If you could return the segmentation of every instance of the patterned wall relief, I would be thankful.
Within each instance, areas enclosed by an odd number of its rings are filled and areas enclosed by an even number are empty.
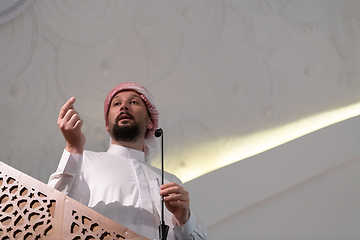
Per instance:
[[[92,1],[90,2],[82,0],[78,1],[38,1],[36,7],[44,18],[46,25],[47,31],[53,31],[61,40],[76,44],[88,46],[93,46],[103,42],[113,36],[113,34],[120,30],[126,21],[126,19],[128,12],[128,1],[117,1],[113,0],[105,1]]]
[[[0,24],[7,22],[15,18],[21,14],[24,11],[32,4],[33,0],[18,0],[14,1],[1,1],[0,6]]]
[[[334,3],[333,16],[330,20],[330,39],[340,57],[341,74],[338,76],[336,97],[339,105],[348,104],[359,101],[359,97],[358,94],[360,86],[360,78],[359,80],[360,72],[360,45],[359,41],[360,35],[360,3],[356,1],[349,1],[341,5],[339,2]]]
[[[220,167],[219,160],[227,151],[241,151],[246,138],[262,131],[268,131],[313,115],[360,102],[360,58],[360,2],[331,0],[305,1],[280,0],[166,1],[120,1],[116,0],[100,1],[46,1],[36,0],[18,16],[0,25],[0,133],[0,160],[5,162],[45,182],[50,174],[55,169],[64,145],[64,141],[56,125],[59,109],[72,96],[78,98],[74,106],[84,120],[83,130],[87,138],[86,149],[105,151],[109,144],[109,137],[105,129],[103,115],[103,100],[111,88],[124,81],[136,81],[148,88],[154,94],[160,113],[160,124],[166,135],[167,170],[179,175],[184,180],[188,180],[187,172],[197,170],[196,176]],[[155,150],[153,156],[158,157]]]

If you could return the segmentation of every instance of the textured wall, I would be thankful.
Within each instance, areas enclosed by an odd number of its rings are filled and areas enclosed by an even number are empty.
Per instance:
[[[244,137],[263,130],[272,129],[311,115],[359,102],[360,98],[359,64],[360,54],[360,1],[313,0],[303,1],[278,0],[218,1],[52,1],[36,0],[17,17],[0,25],[0,156],[1,160],[43,181],[54,171],[63,147],[64,142],[56,124],[59,109],[68,98],[74,95],[77,99],[75,107],[85,121],[83,130],[87,138],[86,148],[93,150],[106,150],[109,140],[104,128],[102,109],[103,101],[108,91],[119,82],[136,81],[146,86],[156,98],[161,116],[160,123],[165,132],[167,168],[186,180],[188,175],[195,176],[221,166],[218,160],[223,153],[236,149],[241,150],[246,139],[234,142],[233,137]]]

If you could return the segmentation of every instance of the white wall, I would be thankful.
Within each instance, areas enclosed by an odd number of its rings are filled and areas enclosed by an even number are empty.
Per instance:
[[[344,130],[333,133],[327,128],[246,160],[236,162],[251,146],[272,145],[280,135],[289,140],[301,129],[312,129],[298,120],[360,103],[360,1],[348,0],[212,0],[171,1],[69,0],[0,1],[0,160],[44,182],[55,169],[64,146],[64,141],[56,125],[59,109],[68,98],[74,95],[77,99],[75,107],[84,121],[83,131],[87,138],[86,149],[104,151],[108,148],[109,137],[105,130],[102,109],[105,97],[111,88],[124,81],[135,81],[147,87],[155,96],[160,115],[160,124],[165,133],[166,169],[186,181],[210,171],[220,169],[187,183],[193,197],[192,202],[214,239],[227,239],[220,236],[227,232],[228,239],[234,239],[235,230],[240,230],[244,239],[338,239],[340,235],[352,240],[360,235],[352,226],[359,222],[356,188],[358,165],[358,134],[356,124],[339,123],[334,129],[344,125]],[[278,129],[293,123],[286,132],[278,133]],[[258,133],[270,133],[266,137],[258,138]],[[320,126],[330,119],[321,119]],[[153,164],[160,165],[157,156]],[[219,179],[231,184],[224,186]],[[326,185],[335,187],[326,191]],[[329,203],[328,198],[337,200]]]
[[[360,239],[360,225],[360,193],[359,189],[360,177],[360,129],[360,116],[348,120],[320,130],[268,151],[217,170],[187,183],[186,188],[190,190],[191,203],[206,226],[212,239],[311,239]]]

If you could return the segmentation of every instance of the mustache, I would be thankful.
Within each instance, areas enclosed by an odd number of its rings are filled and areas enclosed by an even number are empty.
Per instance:
[[[115,122],[119,122],[120,121],[122,116],[125,115],[129,116],[131,120],[134,120],[134,117],[129,113],[125,111],[123,112],[122,112],[117,116],[115,120],[117,121]]]

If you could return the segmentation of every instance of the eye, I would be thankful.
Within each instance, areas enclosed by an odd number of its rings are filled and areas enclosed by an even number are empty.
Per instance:
[[[114,101],[113,106],[117,106],[121,104],[119,102],[115,102]]]
[[[137,100],[133,100],[132,99],[131,104],[138,104],[138,101]]]

